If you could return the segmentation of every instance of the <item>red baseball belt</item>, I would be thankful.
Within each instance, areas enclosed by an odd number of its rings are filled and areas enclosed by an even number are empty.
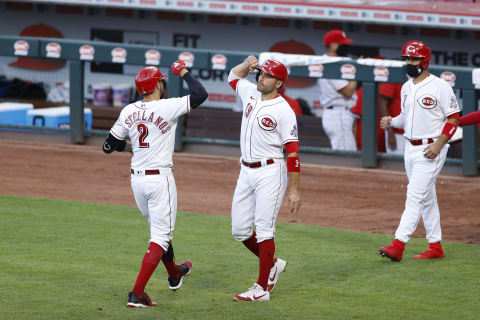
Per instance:
[[[262,162],[261,161],[253,162],[247,162],[242,159],[242,164],[250,168],[257,168],[262,166]],[[269,165],[274,163],[274,161],[273,159],[269,159],[267,160],[266,161],[266,165]]]
[[[409,140],[410,143],[415,146],[426,144],[430,144],[434,143],[434,139],[430,138],[426,139],[412,140]]]

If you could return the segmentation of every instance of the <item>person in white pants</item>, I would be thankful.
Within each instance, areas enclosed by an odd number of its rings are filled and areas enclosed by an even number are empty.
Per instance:
[[[247,291],[233,296],[236,301],[268,301],[281,273],[285,271],[286,261],[275,257],[275,224],[287,187],[287,180],[289,187],[288,203],[295,214],[301,206],[299,188],[300,165],[298,135],[298,130],[295,113],[285,99],[278,92],[287,80],[288,74],[286,67],[277,60],[266,60],[260,67],[255,56],[249,56],[243,62],[232,69],[228,78],[229,84],[241,98],[243,107],[240,141],[241,151],[241,167],[232,203],[232,234],[237,241],[241,241],[259,260],[259,269],[258,280]],[[257,83],[255,84],[246,79],[249,71],[257,70]],[[285,162],[283,151],[284,147],[287,154],[287,159]]]
[[[322,127],[329,138],[332,149],[353,151],[357,149],[353,130],[354,122],[354,118],[350,110],[355,105],[357,97],[355,93],[357,86],[357,81],[353,80],[331,79],[326,79],[320,78],[317,82],[319,90],[319,98],[320,102],[323,107],[322,116]],[[331,57],[346,56],[347,49],[347,45],[354,41],[347,38],[345,34],[342,30],[331,30],[324,36],[323,41],[326,48],[326,55]]]
[[[429,243],[429,248],[424,252],[413,257],[415,259],[424,259],[443,258],[444,254],[441,244],[442,237],[440,222],[440,216],[435,187],[436,180],[444,164],[449,146],[448,141],[456,131],[455,123],[460,111],[455,95],[450,85],[445,81],[427,72],[432,50],[424,43],[417,40],[407,41],[402,50],[402,55],[406,60],[406,72],[412,78],[404,84],[401,91],[401,112],[395,119],[389,116],[381,118],[381,128],[385,129],[391,126],[404,129],[406,141],[404,158],[407,176],[409,180],[405,208],[395,235],[395,239],[389,246],[380,248],[379,252],[383,257],[387,257],[394,261],[400,261],[407,243],[422,217],[426,231],[426,237]]]

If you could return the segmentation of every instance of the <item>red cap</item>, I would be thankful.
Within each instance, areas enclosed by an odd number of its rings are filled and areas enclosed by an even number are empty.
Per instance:
[[[335,29],[330,31],[324,36],[323,41],[324,45],[327,46],[331,45],[332,43],[345,44],[349,44],[353,42],[353,40],[346,37],[345,32],[341,30]]]
[[[62,68],[66,64],[65,60],[61,59],[51,59],[39,58],[23,57],[19,57],[16,61],[9,64],[9,66],[13,67],[36,70],[57,70]],[[25,28],[21,31],[20,36],[29,37],[59,38],[64,38],[61,32],[55,28],[44,24],[34,24],[36,25],[31,25]]]

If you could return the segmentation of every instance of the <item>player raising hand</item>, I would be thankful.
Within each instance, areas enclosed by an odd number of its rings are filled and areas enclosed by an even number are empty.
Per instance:
[[[192,266],[192,262],[188,260],[178,265],[174,263],[174,254],[172,242],[177,210],[177,193],[173,171],[172,155],[174,151],[174,145],[176,128],[179,117],[198,107],[207,99],[208,95],[203,85],[187,71],[184,61],[176,60],[171,67],[174,74],[182,77],[190,89],[190,95],[177,98],[163,99],[164,91],[162,79],[166,78],[157,67],[146,67],[140,70],[136,76],[135,81],[136,87],[140,95],[144,96],[143,100],[128,105],[122,110],[118,119],[112,128],[103,145],[103,152],[108,153],[115,151],[133,151],[131,162],[131,185],[137,205],[142,214],[148,221],[150,232],[149,246],[142,262],[141,268],[134,286],[128,297],[127,307],[146,307],[155,305],[144,290],[152,274],[161,260],[168,273],[169,288],[174,291],[180,288],[184,277],[190,273]],[[131,145],[126,143],[125,137],[131,138]]]

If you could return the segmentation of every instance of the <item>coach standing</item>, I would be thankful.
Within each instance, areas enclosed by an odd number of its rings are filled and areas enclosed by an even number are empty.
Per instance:
[[[356,150],[356,145],[353,130],[354,118],[349,109],[355,105],[356,99],[355,93],[357,86],[357,81],[353,80],[329,79],[320,78],[317,83],[319,88],[319,98],[320,102],[323,107],[322,118],[322,126],[330,141],[332,149],[343,150]],[[345,57],[347,54],[347,46],[353,42],[353,39],[348,39],[342,30],[331,30],[324,36],[323,40],[326,50],[326,55],[333,57]]]

